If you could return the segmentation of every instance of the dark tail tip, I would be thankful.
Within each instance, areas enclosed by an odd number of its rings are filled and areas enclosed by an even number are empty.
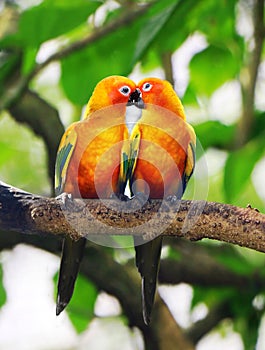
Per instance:
[[[65,302],[63,302],[59,300],[57,300],[56,307],[56,316],[59,316],[62,311],[64,310],[67,305],[67,303]]]
[[[151,319],[151,315],[154,302],[154,299],[156,287],[156,283],[151,283],[151,285],[150,286],[150,281],[147,281],[146,278],[142,278],[142,303],[143,317],[144,323],[148,326],[149,326]]]
[[[150,315],[144,307],[143,308],[143,319],[146,326],[149,326],[150,322],[151,318],[150,320]]]

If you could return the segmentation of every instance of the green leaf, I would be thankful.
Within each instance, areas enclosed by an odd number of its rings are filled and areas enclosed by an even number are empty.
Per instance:
[[[94,309],[95,303],[98,293],[95,285],[91,283],[88,279],[79,274],[76,282],[74,294],[72,298],[70,303],[67,308],[68,314],[75,328],[79,333],[85,330],[90,322],[94,316]]]
[[[50,186],[47,175],[46,151],[43,141],[38,137],[26,126],[15,122],[12,118],[6,115],[6,116],[0,119],[0,176],[1,180],[34,193],[49,193]]]
[[[140,32],[139,35],[134,53],[133,62],[135,64],[147,49],[151,43],[155,38],[165,24],[172,14],[180,0],[174,1],[168,1],[158,2],[152,7],[150,12],[149,17]],[[161,9],[161,5],[163,6]]]
[[[233,247],[228,245],[222,245],[219,247],[220,248],[215,250],[214,257],[217,261],[226,267],[233,272],[234,272],[239,275],[247,275],[253,272],[256,268],[256,267],[249,263],[250,262],[246,259],[245,259],[243,255],[239,254],[237,250]]]
[[[1,263],[0,266],[0,307],[1,307],[5,304],[6,300],[6,292],[3,285],[3,271]]]
[[[120,75],[127,76],[132,70],[133,68],[131,56],[135,46],[135,41],[138,33],[142,25],[142,18],[134,22],[129,26],[122,27],[117,30],[112,32],[90,45],[86,48],[67,57],[63,58],[61,66],[62,67],[61,82],[63,88],[68,98],[74,103],[80,105],[84,105],[87,101],[97,83],[102,79],[110,75]]]
[[[2,53],[2,55],[0,57],[0,81],[2,82],[12,71],[15,67],[17,65],[19,65],[20,59],[20,55],[19,55],[16,53]]]
[[[244,189],[250,178],[252,172],[257,162],[261,157],[264,153],[264,136],[263,136],[246,144],[244,147],[236,151],[230,153],[227,159],[224,171],[224,189],[226,197],[228,203],[233,203]]]
[[[12,146],[8,145],[6,142],[0,141],[0,147],[1,151],[0,160],[0,170],[2,165],[9,163],[8,162],[14,155],[14,149],[13,151]],[[1,122],[0,125],[1,127]]]
[[[197,26],[197,30],[205,34],[208,42],[216,44],[219,43],[225,43],[228,45],[234,39],[236,34],[235,23],[236,16],[235,15],[235,7],[238,1],[239,0],[221,0],[219,1],[211,0],[199,2],[200,4],[194,12],[193,16],[190,20],[190,26]]]
[[[196,125],[194,127],[197,138],[201,143],[205,151],[208,147],[226,148],[230,145],[233,140],[235,132],[235,126],[231,125],[227,126],[218,121],[209,121]]]
[[[253,121],[253,126],[251,130],[250,131],[250,138],[254,138],[258,137],[261,133],[265,134],[265,112],[256,111],[255,113],[255,117]]]
[[[167,248],[169,248],[168,251],[168,258],[173,260],[172,263],[174,263],[176,261],[180,261],[182,260],[182,256],[180,252],[170,246]]]
[[[195,90],[194,90],[190,84],[189,84],[186,89],[184,96],[182,98],[182,102],[184,106],[188,106],[187,105],[198,107],[198,102]]]
[[[213,288],[209,287],[205,288],[200,286],[193,286],[193,292],[192,307],[196,306],[199,303],[205,303],[208,307],[212,307],[224,300],[229,299],[234,292],[232,287],[223,287]]]
[[[211,45],[204,50],[195,55],[190,62],[190,83],[193,89],[199,93],[199,95],[204,95],[209,96],[218,88],[226,82],[230,80],[234,79],[239,71],[239,65],[236,59],[228,49],[224,47],[222,48]]]
[[[30,72],[33,68],[35,64],[35,59],[38,49],[35,47],[28,47],[27,49],[26,47],[23,53],[23,58],[22,71],[25,75]]]
[[[141,59],[141,71],[145,73],[149,73],[151,71],[155,69],[161,65],[161,60],[158,56],[154,50],[150,50],[150,48],[143,56]]]
[[[20,18],[18,37],[20,41],[23,45],[37,47],[42,43],[53,38],[55,38],[73,29],[77,26],[86,21],[86,20],[99,6],[102,2],[96,1],[81,0],[75,1],[71,1],[54,0],[56,1],[46,0],[41,3],[40,5],[30,8],[22,13]]]
[[[145,17],[145,22],[137,40],[137,44],[133,62],[140,60],[148,61],[151,53],[151,57],[157,56],[157,60],[160,60],[163,53],[168,52],[174,52],[196,28],[192,30],[188,24],[191,17],[192,19],[194,10],[201,1],[173,0],[168,0],[166,1],[157,1],[148,12]]]
[[[168,52],[173,52],[183,44],[188,37],[190,35],[197,30],[198,23],[192,28],[190,25],[190,20],[193,18],[195,9],[203,2],[199,0],[195,1],[179,0],[174,10],[174,11],[159,33],[154,44],[154,48],[159,56],[161,56],[161,53]]]
[[[0,93],[1,95],[6,87],[5,86],[7,80],[11,75],[20,65],[21,59],[20,55],[16,53],[12,53],[2,52],[2,54],[0,57]]]
[[[259,327],[263,313],[253,307],[253,300],[256,296],[255,292],[249,293],[242,291],[240,294],[240,298],[238,298],[238,293],[235,293],[234,297],[230,301],[230,307],[233,312],[234,326],[235,331],[240,333],[244,343],[244,349],[249,350],[255,349],[255,346],[257,342]]]

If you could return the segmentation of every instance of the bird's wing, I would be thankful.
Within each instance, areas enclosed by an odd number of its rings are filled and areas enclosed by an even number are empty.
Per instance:
[[[139,151],[140,143],[140,131],[137,125],[136,125],[133,130],[132,134],[129,140],[125,142],[122,148],[121,161],[119,181],[119,190],[121,194],[125,194],[124,193],[127,183],[131,188],[131,182],[133,178],[133,175],[136,164]]]
[[[188,126],[190,133],[190,141],[187,148],[187,154],[186,163],[182,179],[183,194],[185,190],[189,180],[193,173],[195,165],[195,158],[196,140],[196,136],[194,131],[192,127],[188,124],[186,125]]]
[[[73,241],[70,237],[65,237],[62,252],[58,284],[58,291],[56,307],[56,314],[59,315],[69,302],[72,296],[76,279],[87,239],[83,238],[77,241]],[[55,169],[55,189],[56,195],[60,194],[64,191],[66,178],[68,167],[76,145],[77,140],[76,123],[73,123],[66,131],[62,138],[57,154]]]
[[[57,155],[55,169],[55,191],[56,195],[58,195],[62,193],[64,188],[65,182],[68,166],[76,144],[77,140],[77,134],[75,130],[75,125],[77,124],[73,123],[67,130],[63,136],[58,150]]]

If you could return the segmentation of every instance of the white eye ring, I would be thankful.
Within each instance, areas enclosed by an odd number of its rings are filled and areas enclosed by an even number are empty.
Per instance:
[[[131,91],[130,87],[126,85],[122,86],[119,90],[120,93],[125,96],[129,96],[131,92]]]
[[[147,82],[147,83],[144,84],[142,88],[143,91],[147,92],[151,90],[153,86],[152,84]]]

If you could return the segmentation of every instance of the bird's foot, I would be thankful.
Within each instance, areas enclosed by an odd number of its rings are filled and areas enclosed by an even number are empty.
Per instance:
[[[126,202],[130,200],[130,198],[124,194],[118,193],[113,193],[110,195],[110,199],[119,199],[121,201]]]
[[[74,199],[73,198],[72,194],[64,192],[62,193],[56,197],[56,201],[57,199],[61,204],[64,209],[65,209],[70,206],[68,205],[71,204],[72,204]]]
[[[142,192],[138,192],[134,195],[133,199],[136,199],[141,205],[142,206],[147,203],[150,203],[151,202],[149,196]]]
[[[167,197],[166,196],[166,201],[167,201],[173,204],[177,202],[179,200],[177,196],[175,195],[171,195]]]

